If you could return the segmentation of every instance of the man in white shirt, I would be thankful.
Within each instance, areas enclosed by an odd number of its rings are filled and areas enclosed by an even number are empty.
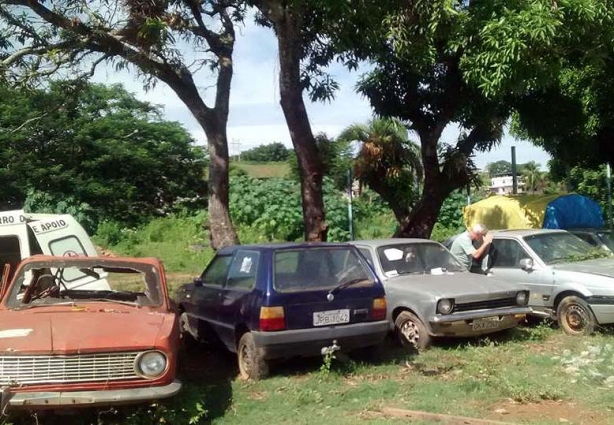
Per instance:
[[[450,250],[452,254],[456,256],[461,263],[469,270],[471,267],[473,259],[478,260],[487,252],[492,241],[492,235],[488,234],[488,230],[484,224],[476,224],[470,229],[469,229],[457,237],[452,244]],[[477,248],[474,247],[473,242],[475,241],[481,242],[481,245]]]

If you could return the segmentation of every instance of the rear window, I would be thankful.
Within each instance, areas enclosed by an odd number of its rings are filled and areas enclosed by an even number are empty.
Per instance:
[[[277,292],[290,292],[324,290],[330,290],[340,285],[351,283],[354,286],[372,286],[375,282],[366,264],[353,248],[337,247],[313,248],[307,248],[277,251],[274,256],[274,287]]]

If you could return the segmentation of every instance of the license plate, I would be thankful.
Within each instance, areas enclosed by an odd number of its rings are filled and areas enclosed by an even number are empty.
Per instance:
[[[475,319],[472,324],[472,329],[477,331],[478,330],[495,329],[499,327],[500,322],[499,318],[495,316],[496,317],[490,317]]]
[[[350,317],[349,309],[341,309],[339,310],[334,310],[318,312],[313,312],[313,326],[324,326],[336,324],[349,323]]]

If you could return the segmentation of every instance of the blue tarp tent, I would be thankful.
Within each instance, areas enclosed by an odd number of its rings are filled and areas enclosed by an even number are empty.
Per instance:
[[[604,227],[604,221],[601,207],[598,203],[591,199],[577,194],[572,194],[559,197],[547,204],[544,219],[542,227],[550,229],[565,229],[586,227],[599,228]]]

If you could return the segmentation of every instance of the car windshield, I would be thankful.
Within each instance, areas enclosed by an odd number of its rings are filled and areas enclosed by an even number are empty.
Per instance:
[[[466,270],[448,250],[438,243],[400,243],[396,244],[383,246],[377,248],[378,256],[383,270],[386,275],[421,273],[419,274],[427,273],[436,274],[446,272],[460,272]]]
[[[550,265],[562,263],[581,261],[594,258],[602,258],[610,255],[603,250],[597,249],[593,247],[585,241],[570,233],[564,232],[554,232],[552,233],[537,234],[529,236],[525,236],[524,239],[531,248],[546,264]]]
[[[609,231],[605,230],[607,231],[598,231],[596,232],[601,241],[612,251],[614,252],[614,233],[613,235],[612,231]]]
[[[115,264],[106,260],[105,264],[90,263],[86,264],[70,264],[66,262],[57,263],[49,262],[32,264],[22,270],[16,275],[7,298],[7,305],[13,308],[24,308],[62,304],[79,304],[93,301],[126,304],[137,306],[156,306],[162,303],[163,291],[158,269],[151,265],[140,263],[127,263]],[[84,275],[91,277],[84,283],[80,278]]]
[[[375,281],[365,261],[361,258],[356,249],[349,247],[309,247],[296,249],[285,249],[276,251],[274,255],[274,289],[279,292],[291,292],[325,290],[332,290],[341,286],[372,286]]]

